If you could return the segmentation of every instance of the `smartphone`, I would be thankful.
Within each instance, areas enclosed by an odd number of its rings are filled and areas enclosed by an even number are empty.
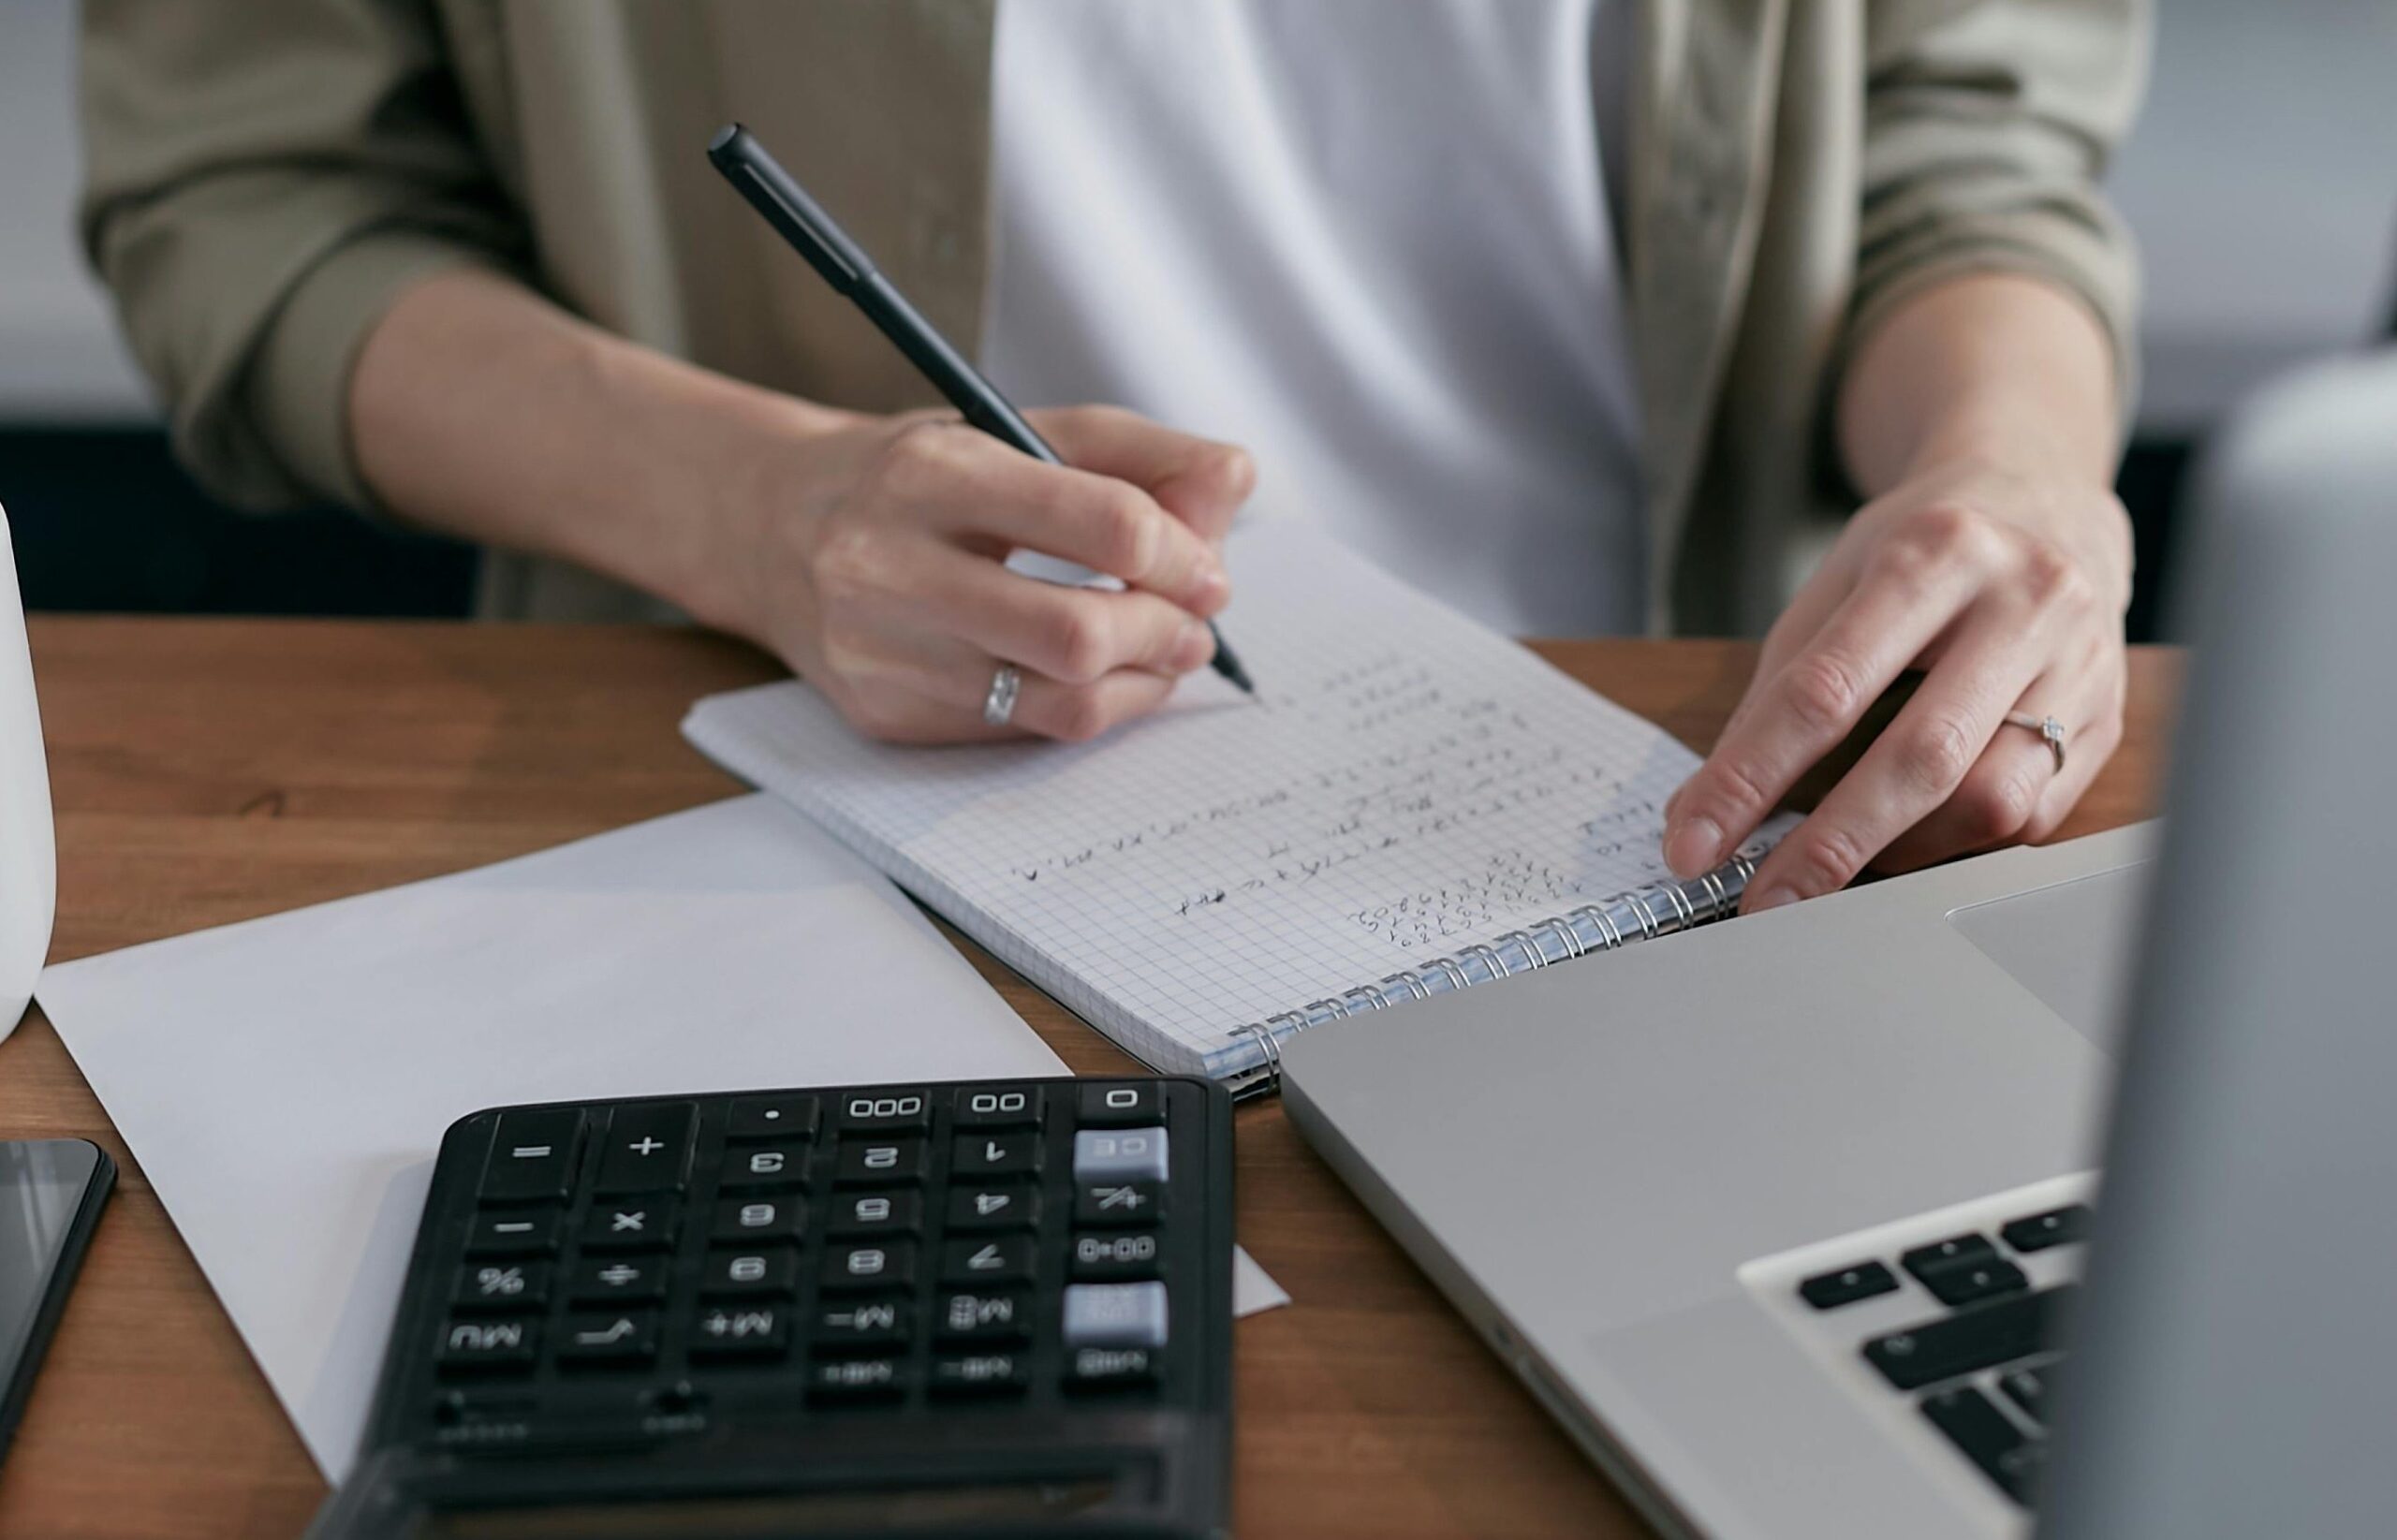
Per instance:
[[[113,1163],[99,1147],[84,1139],[0,1142],[0,1458],[5,1455],[115,1174]]]

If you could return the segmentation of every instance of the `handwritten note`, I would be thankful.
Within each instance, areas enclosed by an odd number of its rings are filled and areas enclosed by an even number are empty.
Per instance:
[[[859,739],[803,684],[769,685],[701,701],[684,726],[693,741],[736,772],[793,800],[982,943],[1154,1064],[1213,1069],[1233,1028],[1339,993],[1593,902],[1666,879],[1657,850],[1661,804],[1698,760],[1662,731],[1567,680],[1514,644],[1456,615],[1301,525],[1261,521],[1235,533],[1228,550],[1237,599],[1222,622],[1262,689],[1253,701],[1206,673],[1188,679],[1167,711],[1093,744],[897,749]]]

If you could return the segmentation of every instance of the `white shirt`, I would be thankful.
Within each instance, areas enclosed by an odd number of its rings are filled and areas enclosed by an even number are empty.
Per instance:
[[[1007,0],[997,8],[993,120],[997,240],[981,358],[996,384],[1022,405],[1113,401],[1170,425],[1247,446],[1261,468],[1256,509],[1311,518],[1396,573],[1513,634],[1583,634],[1640,628],[1643,551],[1634,397],[1599,147],[1597,0]]]

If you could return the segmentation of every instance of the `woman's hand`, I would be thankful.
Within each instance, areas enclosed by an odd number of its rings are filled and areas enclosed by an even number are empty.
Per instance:
[[[822,692],[860,731],[896,742],[947,742],[1033,734],[1084,741],[1163,703],[1182,676],[1207,665],[1214,647],[1205,623],[1230,596],[1219,547],[1255,477],[1243,450],[1167,430],[1124,410],[1085,407],[1027,414],[1073,469],[1042,464],[948,416],[841,417],[817,432],[782,436],[728,480],[717,514],[722,564],[700,618],[769,646]],[[1012,572],[1001,564],[1017,548],[1062,558],[1124,579],[1125,592],[1060,587]],[[1022,690],[1009,726],[987,726],[980,709],[1000,663],[1022,668]]]
[[[1728,857],[1803,774],[1853,730],[1867,709],[1907,668],[1926,675],[1891,724],[1755,873],[1743,907],[1751,912],[1840,888],[1869,864],[1900,871],[2006,842],[2042,839],[2063,820],[2120,742],[2126,671],[2123,619],[2130,594],[2131,550],[2127,516],[2112,494],[2081,481],[2028,474],[1968,457],[1929,466],[1865,506],[1767,638],[1756,676],[1712,755],[1669,802],[1665,857],[1677,874],[1690,878]],[[2061,721],[2068,736],[2062,771],[2041,736],[2003,721],[2015,711]]]

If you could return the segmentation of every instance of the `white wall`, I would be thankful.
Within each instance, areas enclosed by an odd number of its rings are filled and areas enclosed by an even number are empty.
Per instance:
[[[2292,359],[2364,340],[2387,321],[2397,264],[2397,0],[2160,0],[2156,62],[2146,114],[2117,163],[2112,192],[2143,244],[2148,287],[2142,423],[2155,430],[2184,430],[2211,420],[2225,404]]]
[[[0,420],[12,423],[139,419],[154,416],[147,387],[125,353],[106,301],[83,265],[71,225],[78,176],[74,118],[75,0],[0,0]]]
[[[2397,0],[2162,0],[2158,54],[2149,112],[2119,162],[2114,192],[2145,246],[2150,290],[2144,425],[2172,432],[2201,426],[2247,388],[2289,360],[2361,339],[2386,312],[2397,237]],[[73,109],[74,0],[0,0],[0,421],[143,418],[151,408],[74,243],[70,227],[77,172]]]

